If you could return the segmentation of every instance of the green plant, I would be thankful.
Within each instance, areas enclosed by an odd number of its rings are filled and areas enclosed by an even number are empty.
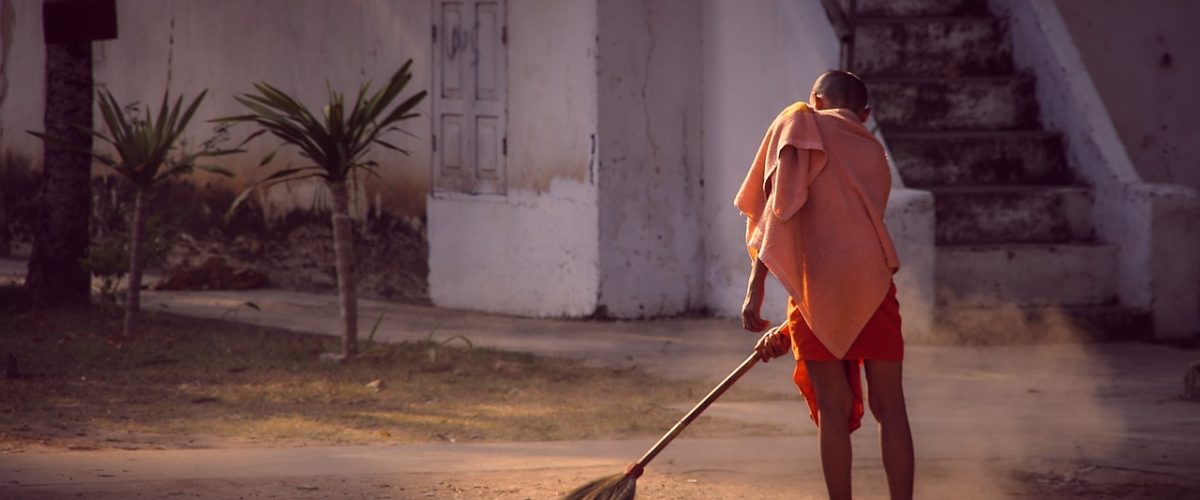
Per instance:
[[[416,93],[393,108],[392,104],[412,79],[411,58],[389,80],[385,86],[369,95],[370,82],[362,84],[351,108],[347,111],[343,94],[328,88],[329,101],[319,118],[296,99],[281,90],[266,83],[253,84],[258,93],[238,95],[235,99],[248,109],[251,113],[215,120],[221,123],[251,123],[260,127],[255,135],[268,131],[284,143],[265,156],[258,166],[262,166],[271,162],[279,148],[288,145],[297,147],[301,156],[311,161],[312,165],[278,170],[250,186],[233,201],[226,215],[227,220],[253,190],[278,183],[306,179],[318,179],[328,187],[332,200],[332,219],[339,298],[342,322],[342,360],[348,360],[358,354],[357,337],[356,278],[353,271],[352,229],[349,208],[347,182],[358,170],[377,177],[378,162],[365,158],[372,146],[376,145],[407,154],[404,150],[382,139],[387,132],[400,129],[394,125],[420,115],[413,111],[426,95],[425,90]]]
[[[110,238],[91,243],[87,256],[81,262],[83,269],[100,280],[99,288],[96,292],[97,299],[101,306],[106,309],[116,305],[118,301],[117,292],[120,281],[129,271],[129,252],[124,242],[114,238]]]
[[[135,106],[123,107],[110,92],[97,92],[100,109],[108,134],[97,132],[81,125],[76,125],[112,147],[117,154],[114,158],[42,133],[29,132],[41,139],[86,152],[124,177],[134,185],[136,191],[130,228],[128,290],[123,334],[127,336],[133,332],[140,309],[140,290],[145,261],[145,241],[149,194],[161,181],[176,176],[185,175],[199,169],[227,176],[234,174],[222,168],[198,163],[202,158],[225,155],[240,152],[237,148],[225,150],[217,149],[215,140],[206,141],[198,151],[190,153],[179,152],[183,133],[208,91],[202,92],[184,109],[182,94],[171,105],[168,92],[164,92],[157,116],[153,115],[148,107],[140,117]]]
[[[463,345],[465,351],[469,351],[473,349],[473,342],[467,337],[461,334],[455,335],[439,340],[433,339],[439,327],[435,326],[421,342],[425,349],[428,359],[431,364],[437,363],[438,359],[442,352],[452,347],[452,345],[456,340]]]

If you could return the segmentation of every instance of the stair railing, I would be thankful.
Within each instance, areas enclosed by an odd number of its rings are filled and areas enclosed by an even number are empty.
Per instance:
[[[847,10],[842,10],[842,0],[820,0],[825,10],[839,41],[839,60],[840,70],[851,71],[853,64],[854,32],[854,17],[856,10],[856,0],[848,0]]]

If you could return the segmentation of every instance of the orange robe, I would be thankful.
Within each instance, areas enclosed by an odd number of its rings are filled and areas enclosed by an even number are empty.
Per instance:
[[[842,359],[853,398],[848,428],[852,431],[860,427],[865,410],[861,377],[863,360],[880,360],[899,361],[903,359],[904,347],[901,331],[901,318],[893,284],[887,296],[869,320],[847,353]],[[819,414],[818,399],[804,361],[834,361],[840,359],[833,356],[815,336],[793,301],[789,299],[788,318],[780,331],[791,337],[793,353],[797,361],[793,374],[793,380],[809,407],[811,419],[819,426]]]
[[[892,276],[899,267],[898,257],[883,220],[892,179],[882,146],[851,111],[841,109],[816,111],[801,101],[785,109],[771,124],[734,203],[747,218],[746,244],[751,257],[760,259],[790,294],[787,332],[792,334],[797,360],[853,359],[851,350],[860,336],[870,345],[875,335],[862,336],[871,321],[891,297],[894,303]],[[817,420],[814,395],[803,362],[798,362],[796,379]],[[861,387],[858,370],[847,370],[855,394],[857,413],[861,417]],[[796,149],[796,156],[781,162],[781,154],[788,145]],[[895,321],[888,335],[899,335],[898,307]],[[811,336],[822,349],[813,349],[806,338]],[[883,352],[888,359],[898,353]]]

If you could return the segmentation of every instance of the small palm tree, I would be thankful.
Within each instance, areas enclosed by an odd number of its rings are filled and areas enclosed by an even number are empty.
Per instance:
[[[169,102],[169,93],[165,92],[157,116],[153,116],[148,108],[140,117],[135,109],[122,107],[110,92],[96,92],[108,135],[80,126],[95,137],[111,145],[117,153],[117,159],[87,149],[86,152],[130,181],[136,187],[129,247],[130,259],[125,317],[123,335],[131,335],[136,327],[140,307],[140,291],[145,262],[145,229],[150,192],[164,179],[191,173],[195,168],[232,177],[231,172],[221,168],[197,163],[201,158],[237,153],[241,149],[217,150],[210,140],[197,152],[173,157],[185,129],[208,91],[201,92],[184,110],[182,94],[177,98],[173,105]],[[69,144],[61,139],[36,132],[29,132],[37,137],[78,150],[84,150],[79,145]]]
[[[398,129],[395,124],[419,116],[414,110],[426,95],[425,91],[418,92],[385,113],[412,78],[410,59],[392,76],[384,87],[369,96],[370,82],[361,85],[353,105],[348,113],[342,93],[329,89],[329,102],[319,118],[292,96],[266,83],[253,84],[258,94],[243,94],[235,98],[252,113],[216,120],[223,123],[251,122],[262,128],[256,133],[268,131],[289,145],[299,147],[300,155],[314,163],[307,166],[279,170],[249,187],[235,199],[227,215],[231,215],[255,188],[281,182],[317,178],[328,187],[333,203],[332,223],[342,330],[342,360],[349,360],[357,354],[357,336],[356,279],[353,266],[352,223],[350,216],[347,182],[357,169],[378,177],[378,163],[365,159],[368,152],[374,144],[406,154],[408,152],[380,138],[387,132]],[[269,163],[274,156],[274,151],[264,157],[259,166]]]

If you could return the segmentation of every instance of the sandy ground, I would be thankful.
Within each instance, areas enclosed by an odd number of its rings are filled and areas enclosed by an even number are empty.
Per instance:
[[[126,453],[96,452],[42,455],[40,460],[19,460],[22,472],[37,468],[40,472],[16,473],[7,462],[0,498],[46,499],[57,498],[335,498],[339,499],[386,498],[522,499],[554,498],[578,485],[621,469],[614,454],[631,453],[640,442],[625,441],[458,447],[363,447],[280,449],[220,449]],[[1041,499],[1048,498],[1131,499],[1194,498],[1200,487],[1195,478],[1068,462],[1026,459],[1020,461],[986,460],[966,464],[960,459],[926,459],[921,460],[918,476],[918,498]],[[760,499],[823,498],[818,467],[795,452],[813,443],[795,439],[750,438],[739,440],[681,440],[679,447],[638,481],[639,498]],[[887,499],[878,465],[861,460],[855,470],[856,498]]]
[[[909,345],[906,360],[906,385],[918,456],[918,498],[1200,498],[1200,403],[1182,399],[1184,372],[1200,351],[1148,343],[1023,345],[988,347]],[[590,479],[619,471],[654,442],[656,435],[616,441],[466,444],[445,443],[379,447],[217,448],[186,450],[27,452],[0,456],[0,498],[552,498]],[[690,319],[642,322],[589,322],[539,321],[363,301],[361,317],[385,316],[377,338],[397,340],[464,334],[480,345],[576,358],[590,364],[642,367],[665,376],[717,381],[746,355],[754,339],[728,320]],[[775,423],[795,430],[784,436],[689,439],[686,433],[654,462],[639,483],[640,498],[824,498],[813,427],[799,398],[788,401],[717,403],[708,413],[747,422]],[[334,297],[268,290],[249,292],[156,292],[146,294],[145,307],[321,333],[335,332],[336,306]],[[870,416],[854,437],[856,498],[887,498]],[[755,368],[739,385],[792,395],[788,360]],[[20,272],[15,261],[0,261],[0,274]],[[258,312],[240,305],[253,300]]]

